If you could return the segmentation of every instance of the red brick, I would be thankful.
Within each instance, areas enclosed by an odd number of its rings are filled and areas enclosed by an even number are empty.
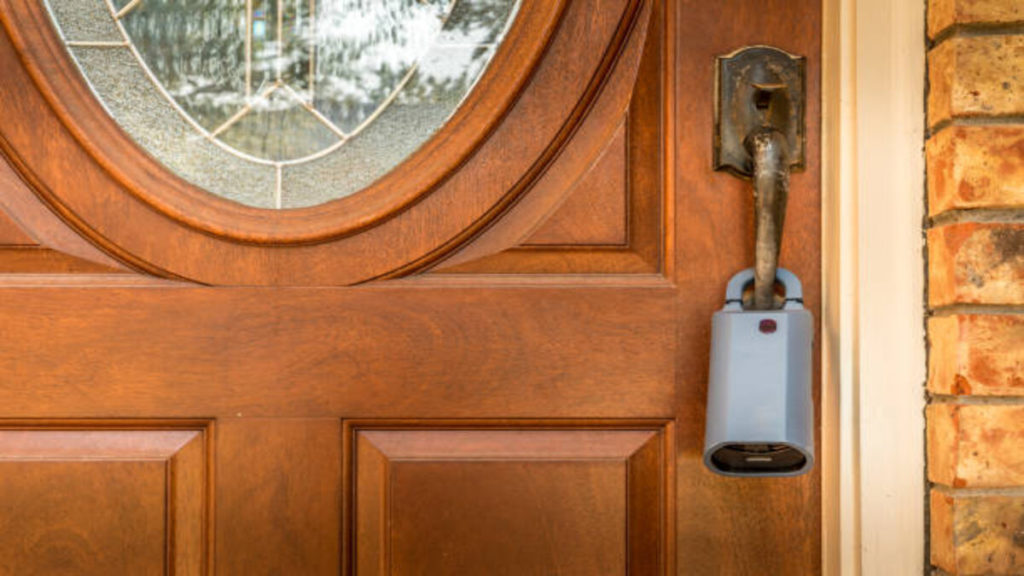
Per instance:
[[[927,142],[929,212],[932,216],[951,209],[1024,207],[1024,126],[952,126],[940,131]]]
[[[928,8],[928,30],[929,36],[934,37],[953,24],[1010,24],[1024,21],[1024,5],[1018,0],[930,0]]]
[[[971,223],[965,222],[930,229],[928,233],[928,256],[929,304],[933,307],[960,303],[1007,304],[1024,304],[1024,224]]]
[[[960,576],[1024,574],[1024,495],[987,495],[933,490],[930,499],[931,507],[930,544],[932,564],[949,573]]]
[[[928,323],[928,334],[930,347],[928,387],[931,393],[957,395],[977,395],[1024,396],[1024,315],[957,315],[945,317],[932,317]]]
[[[927,410],[928,430],[928,477],[933,482],[956,488],[1004,488],[1024,485],[1024,405],[961,405],[944,403],[930,405]]]
[[[1024,36],[995,35],[955,37],[943,42],[931,51],[928,57],[930,87],[928,97],[928,117],[931,127],[950,118],[1003,116],[1024,114]]]
[[[933,489],[929,497],[930,508],[930,560],[933,565],[953,573],[956,573],[956,556],[953,541],[953,497]]]

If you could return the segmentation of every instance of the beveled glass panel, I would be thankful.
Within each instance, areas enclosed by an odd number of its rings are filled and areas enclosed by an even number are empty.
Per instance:
[[[219,139],[238,150],[251,155],[276,161],[283,161],[307,157],[341,141],[344,136],[321,121],[301,103],[300,97],[286,88],[278,88],[265,97],[254,101],[249,111],[233,123],[225,125]]]
[[[104,102],[108,111],[145,150],[160,152],[159,158],[165,166],[183,178],[215,194],[246,205],[268,208],[275,207],[276,170],[273,165],[255,163],[233,154],[214,140],[205,137],[179,113],[148,79],[129,48],[77,47],[72,50],[83,72],[93,79],[93,89],[107,96]]]
[[[109,10],[101,1],[93,0],[65,0],[52,3],[51,8],[53,16],[61,22],[62,31],[66,40],[81,41],[121,42],[123,38],[115,23],[109,16]]]
[[[486,44],[499,42],[504,28],[504,23],[508,21],[517,6],[517,2],[513,0],[470,0],[456,3],[443,28],[441,39],[443,43],[461,43]]]
[[[51,15],[90,86],[117,122],[149,153],[181,177],[220,196],[251,206],[287,208],[315,205],[355,193],[390,171],[428,140],[450,118],[483,73],[517,11],[520,0],[47,0]]]
[[[246,0],[226,0],[214,3],[206,0],[143,0],[120,19],[125,31],[149,69],[163,87],[191,118],[208,130],[214,130],[246,105],[245,81],[246,55],[245,31]]]
[[[492,49],[475,46],[437,46],[426,56],[390,105],[382,109],[378,117],[336,152],[307,162],[284,167],[282,199],[283,207],[300,207],[319,204],[335,197],[349,195],[371,184],[375,175],[385,173],[413,152],[436,131],[455,110],[472,82],[492,55]],[[318,189],[317,183],[325,180],[334,182],[332,189]]]
[[[322,0],[326,15],[317,21],[318,58],[316,63],[317,79],[315,106],[347,133],[353,133],[386,103],[389,97],[401,88],[403,82],[437,38],[451,3],[447,0],[390,2],[387,10],[359,10],[362,0]]]

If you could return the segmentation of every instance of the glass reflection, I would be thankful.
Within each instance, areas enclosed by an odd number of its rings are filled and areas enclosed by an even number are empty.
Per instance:
[[[147,65],[163,87],[188,114],[205,129],[212,131],[245,105],[245,34],[246,0],[144,0],[121,20],[126,32]]]
[[[317,80],[315,106],[347,133],[353,133],[380,108],[403,83],[417,62],[431,46],[439,33],[452,0],[394,0],[376,3],[369,10],[361,7],[369,3],[362,0],[323,0],[320,6],[317,28]]]
[[[373,132],[374,147],[356,146],[361,152],[343,155],[347,166],[326,174],[304,199],[290,194],[284,204],[309,205],[354,192],[350,183],[368,184],[395,166],[440,128],[477,81],[515,14],[520,0],[91,0],[110,3],[109,17],[120,22],[126,39],[151,76],[153,87],[205,136],[247,161],[285,168],[320,160],[355,140],[371,125],[378,123]],[[47,0],[58,26],[71,30],[66,7],[85,0]],[[180,147],[161,146],[158,139],[148,138],[146,148],[158,158],[172,149],[180,155]],[[66,38],[76,51],[102,49],[86,45],[95,38]],[[279,207],[283,188],[296,189],[280,180],[275,187]],[[97,82],[89,80],[101,99],[115,96],[101,93]],[[296,171],[283,170],[285,180]]]

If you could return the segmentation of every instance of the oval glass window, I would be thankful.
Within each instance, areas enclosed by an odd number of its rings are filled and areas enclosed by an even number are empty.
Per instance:
[[[66,46],[87,81],[108,112],[138,144],[180,177],[214,194],[252,207],[292,208],[316,205],[356,193],[395,167],[429,139],[447,121],[479,79],[516,14],[520,0],[47,0],[47,5]]]

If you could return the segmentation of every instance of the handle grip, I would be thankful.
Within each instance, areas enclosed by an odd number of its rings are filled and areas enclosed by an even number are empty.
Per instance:
[[[786,206],[788,198],[790,166],[787,156],[788,144],[783,133],[773,127],[763,127],[754,131],[746,138],[745,145],[753,160],[753,172],[752,179],[754,187],[756,231],[755,236],[755,267],[753,308],[763,310],[775,308],[774,286],[776,277]]]

